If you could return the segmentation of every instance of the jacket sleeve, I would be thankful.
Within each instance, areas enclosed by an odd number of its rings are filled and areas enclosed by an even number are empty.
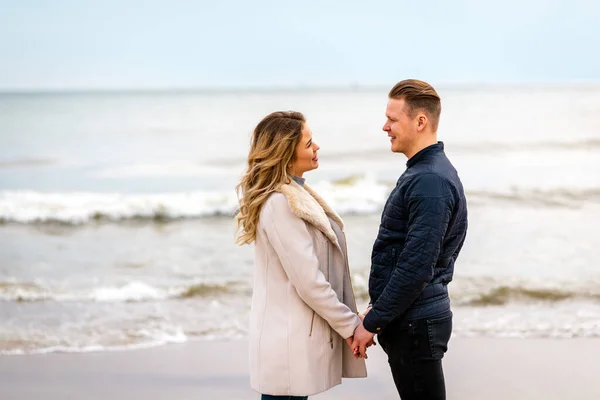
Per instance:
[[[360,323],[359,317],[347,306],[338,300],[337,295],[318,267],[318,260],[315,254],[312,238],[304,221],[292,213],[287,200],[283,195],[277,193],[272,195],[266,203],[261,213],[261,225],[272,247],[277,254],[286,274],[302,300],[319,315],[343,338],[347,338],[353,335],[356,328]]]
[[[432,278],[444,238],[454,207],[454,199],[451,189],[444,179],[432,173],[417,175],[409,185],[404,197],[404,201],[408,212],[407,236],[403,249],[395,263],[394,269],[388,282],[381,295],[363,321],[365,328],[371,332],[376,333],[385,327],[390,321],[404,313],[421,293]]]

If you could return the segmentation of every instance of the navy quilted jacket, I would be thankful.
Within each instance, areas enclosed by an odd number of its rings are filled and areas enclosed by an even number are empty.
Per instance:
[[[374,333],[384,329],[391,320],[400,317],[411,319],[429,318],[450,311],[450,302],[446,285],[452,280],[455,262],[465,239],[467,230],[467,204],[462,185],[457,173],[445,154],[443,142],[439,142],[422,150],[408,160],[406,170],[398,180],[385,205],[377,238],[374,244],[369,282],[369,293],[373,307],[364,320],[365,328]]]

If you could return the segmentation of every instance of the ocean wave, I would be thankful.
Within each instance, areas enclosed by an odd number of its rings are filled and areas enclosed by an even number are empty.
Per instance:
[[[237,204],[236,193],[200,192],[152,194],[114,194],[77,192],[63,193],[49,193],[30,191],[2,191],[0,195],[0,221],[22,223],[54,223],[79,224],[102,221],[147,220],[162,221],[223,215],[232,216]]]
[[[600,188],[579,188],[531,189],[514,188],[507,190],[501,191],[472,190],[467,192],[468,201],[473,203],[486,204],[509,203],[536,206],[575,207],[579,207],[587,203],[600,203]]]
[[[504,306],[510,304],[554,304],[572,301],[600,304],[600,281],[596,279],[591,279],[575,281],[551,279],[537,280],[527,280],[507,277],[499,278],[488,276],[470,276],[464,277],[456,276],[450,287],[450,295],[453,302],[456,306],[477,307]]]
[[[26,282],[0,282],[0,300],[11,302],[34,302],[47,301],[70,302],[134,302],[178,300],[193,298],[216,298],[224,295],[239,298],[250,298],[252,290],[251,283],[246,281],[203,282],[166,286],[156,286],[140,281],[133,281],[122,285],[104,286],[94,287],[84,290],[61,291],[40,283]],[[474,307],[501,306],[514,303],[524,304],[535,303],[555,303],[572,300],[600,303],[600,282],[591,281],[573,282],[552,281],[546,282],[525,281],[505,279],[499,280],[489,277],[457,277],[450,286],[450,296],[454,305]],[[368,277],[364,274],[355,273],[351,278],[357,299],[364,302],[369,300],[368,287]]]
[[[0,223],[20,223],[24,224],[55,223],[74,225],[103,222],[118,222],[132,220],[161,222],[219,216],[232,217],[235,213],[238,205],[237,194],[232,190],[225,192],[209,192],[199,191],[180,193],[146,194],[118,194],[69,192],[65,193],[49,193],[30,191],[0,191]],[[468,202],[474,205],[500,204],[504,203],[534,206],[567,207],[579,207],[591,203],[600,204],[600,186],[589,188],[560,188],[550,189],[528,188],[510,188],[495,191],[471,189],[467,191]],[[336,181],[321,181],[312,186],[324,197],[337,212],[343,215],[358,214],[372,214],[380,212],[395,182],[384,182],[361,176],[352,176]]]
[[[7,301],[44,301],[52,298],[52,292],[39,284],[27,282],[8,282],[0,282],[0,300]]]
[[[58,327],[41,327],[29,324],[18,326],[5,326],[0,332],[0,355],[40,354],[61,352],[74,353],[122,351],[189,342],[205,341],[244,340],[248,333],[248,313],[220,309],[209,315],[198,313],[194,307],[181,315],[173,322],[174,310],[168,311],[164,318],[148,315],[120,321],[101,320],[92,322],[80,322]],[[544,307],[538,303],[510,304],[500,307],[453,307],[453,335],[459,337],[495,337],[521,339],[526,338],[548,338],[563,339],[600,337],[600,304],[574,301],[554,304]]]
[[[183,193],[173,193],[138,195],[91,193],[47,193],[31,191],[8,191],[0,192],[0,222],[31,223],[60,223],[77,225],[91,222],[137,220],[146,220],[162,222],[175,220],[219,216],[233,216],[239,203],[235,190],[226,192],[207,192],[199,191]],[[361,213],[372,213],[378,211],[384,202],[390,190],[390,185],[363,177],[335,182],[320,182],[315,187],[331,204],[341,214]]]
[[[233,340],[244,339],[248,333],[249,301],[251,294],[251,282],[194,282],[187,285],[158,287],[137,280],[121,286],[102,286],[90,289],[85,292],[59,293],[39,282],[23,283],[13,281],[0,283],[0,298],[7,298],[7,288],[26,290],[34,293],[29,298],[21,297],[20,301],[68,301],[91,302],[73,305],[82,315],[72,315],[72,319],[53,324],[54,318],[33,320],[14,318],[0,327],[0,355],[10,355],[63,352],[89,352],[122,351],[192,341]],[[478,336],[520,338],[561,338],[600,337],[600,280],[562,281],[521,280],[488,276],[456,276],[450,287],[454,318],[454,335],[463,337]],[[354,273],[352,279],[360,310],[365,308],[368,300],[366,273]],[[54,307],[69,309],[69,304],[46,304],[44,308],[51,316],[63,315],[52,312]],[[159,307],[145,301],[160,301],[166,299]],[[97,307],[96,302],[113,302],[103,307]],[[20,305],[14,304],[13,312],[19,312]],[[11,311],[11,303],[2,305]],[[186,300],[197,297],[199,302]]]
[[[27,282],[0,282],[0,300],[22,302],[56,301],[75,302],[132,302],[157,301],[196,298],[212,298],[224,295],[247,297],[251,296],[251,287],[249,282],[207,282],[161,287],[154,286],[140,281],[135,281],[119,286],[103,286],[80,291],[75,290],[70,292],[60,291],[39,284]],[[500,282],[490,278],[483,277],[479,278],[457,278],[451,285],[451,296],[453,303],[459,306],[499,306],[511,303],[529,303],[533,302],[554,303],[569,300],[580,300],[600,303],[600,285],[591,285],[587,283],[568,283],[560,282],[545,286],[534,282],[524,282],[516,281],[512,283]],[[369,300],[367,279],[360,274],[354,274],[353,283],[357,298],[363,301]]]
[[[453,324],[453,337],[491,337],[517,339],[540,338],[562,339],[589,338],[600,338],[600,325],[592,319],[581,318],[577,315],[572,320],[567,317],[575,310],[560,310],[561,321],[556,318],[556,312],[541,312],[537,309],[503,310],[503,314],[495,314],[484,317],[478,314],[473,314],[463,309],[454,311]],[[0,356],[15,356],[36,354],[117,352],[144,349],[191,342],[209,342],[214,341],[247,340],[247,331],[229,327],[209,332],[187,332],[181,328],[166,330],[155,330],[141,329],[138,339],[116,340],[100,336],[61,338],[61,344],[56,344],[56,337],[29,339],[26,334],[22,339],[0,343]]]
[[[122,338],[122,332],[118,332],[117,336],[121,337],[118,341],[111,337],[110,333],[106,334],[107,337],[94,337],[80,338],[69,340],[63,337],[58,345],[56,337],[38,338],[33,339],[23,338],[13,342],[9,341],[5,341],[0,346],[0,355],[15,355],[61,353],[77,353],[106,352],[132,350],[149,348],[172,344],[185,343],[190,339],[181,327],[171,327],[170,329],[166,328],[159,329],[155,328],[141,328],[126,335],[127,339]]]
[[[538,303],[552,303],[561,302],[567,300],[578,300],[596,302],[600,303],[600,292],[593,292],[588,289],[584,291],[574,288],[567,290],[559,288],[541,288],[517,286],[513,287],[501,285],[487,290],[487,291],[470,296],[466,296],[458,294],[455,299],[457,305],[468,306],[501,306],[510,303],[529,303],[533,302]]]
[[[475,277],[460,277],[455,277],[449,288],[451,300],[454,305],[464,307],[476,307],[503,306],[509,304],[557,303],[567,301],[580,301],[600,304],[600,281],[576,281],[572,282],[564,281],[550,281],[546,282],[528,281],[506,278],[502,280],[487,276]],[[357,298],[364,302],[369,300],[368,287],[368,280],[360,274],[354,274],[352,280]]]
[[[501,307],[454,307],[453,335],[465,337],[478,337],[482,336],[519,339],[526,338],[549,338],[560,339],[583,338],[600,338],[600,304],[574,300],[557,303],[543,304],[537,302],[525,304],[508,304]]]
[[[28,158],[22,158],[10,160],[0,160],[0,168],[25,167],[33,167],[46,166],[50,165],[57,164],[57,160],[49,158],[36,158],[30,157]]]
[[[0,282],[0,301],[17,302],[61,301],[66,302],[125,302],[158,301],[173,299],[179,299],[213,297],[230,293],[248,294],[250,289],[243,282],[208,282],[194,283],[187,285],[178,285],[163,287],[158,287],[139,281],[135,281],[119,286],[104,286],[83,290],[61,291],[40,283],[20,282]]]

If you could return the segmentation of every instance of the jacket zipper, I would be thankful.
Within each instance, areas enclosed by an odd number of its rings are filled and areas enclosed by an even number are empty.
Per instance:
[[[346,269],[348,280],[347,284],[348,283],[351,290],[352,298],[355,308],[357,308],[355,296],[354,291],[352,285],[350,274],[349,265],[347,260],[348,260],[347,240],[346,237],[345,233],[341,232],[344,236],[344,246],[346,254]],[[357,315],[360,314],[356,310]]]
[[[329,267],[331,264],[331,253],[330,248],[331,244],[329,242],[327,245],[327,252],[328,272],[328,276],[329,274]],[[334,347],[333,342],[333,338],[331,326],[330,327],[327,323],[328,327],[329,337],[329,341],[331,349],[335,348]],[[315,312],[313,310],[313,320],[314,318],[314,314]],[[312,332],[312,322],[311,324],[311,334]]]
[[[328,242],[327,245],[327,250],[328,270],[328,278],[329,280],[329,274],[330,276],[329,269],[332,263],[331,262],[331,248],[332,244]],[[333,338],[331,326],[328,323],[329,338],[330,346],[331,344],[331,349],[333,349]]]

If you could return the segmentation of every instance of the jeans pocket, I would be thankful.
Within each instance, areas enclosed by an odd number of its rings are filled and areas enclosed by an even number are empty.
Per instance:
[[[440,318],[430,319],[427,320],[427,328],[429,339],[429,343],[431,354],[434,359],[442,359],[448,348],[448,343],[450,339],[452,331],[452,315],[451,315]]]

